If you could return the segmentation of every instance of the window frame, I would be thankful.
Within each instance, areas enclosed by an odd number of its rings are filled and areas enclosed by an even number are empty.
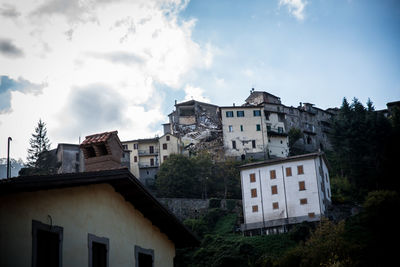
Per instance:
[[[253,117],[260,117],[261,115],[261,110],[253,110]]]
[[[270,170],[270,177],[271,181],[272,179],[276,179],[276,170]]]
[[[252,188],[250,192],[251,192],[251,198],[257,198],[257,189],[256,188]]]
[[[272,185],[271,188],[271,195],[275,195],[278,194],[278,189],[277,185]]]
[[[163,150],[167,150],[168,148],[168,144],[167,143],[163,143]]]
[[[273,210],[278,210],[279,208],[279,202],[273,202],[272,205]]]
[[[308,203],[308,202],[307,198],[303,198],[301,199],[300,200],[300,205],[307,205]]]
[[[297,168],[297,174],[300,175],[304,174],[304,169],[303,165],[298,165]]]
[[[150,255],[151,255],[152,259],[152,266],[154,267],[154,249],[146,249],[141,247],[137,245],[136,244],[134,249],[135,257],[135,267],[140,267],[139,264],[139,253]]]
[[[245,117],[245,115],[244,110],[241,110],[236,112],[238,118],[239,117]]]
[[[63,227],[59,226],[45,224],[39,221],[33,220],[32,221],[32,267],[38,267],[37,264],[37,236],[38,230],[45,231],[58,234],[59,238],[59,262],[58,267],[62,267],[62,263],[63,261],[62,256],[63,232]]]
[[[292,176],[292,172],[291,167],[286,167],[285,169],[286,177],[288,177]]]
[[[260,124],[256,124],[256,131],[261,131],[261,125]]]
[[[93,242],[104,244],[106,247],[106,267],[109,267],[109,239],[105,237],[100,237],[93,234],[88,233],[88,249],[89,267],[93,267],[92,256],[92,246]]]
[[[299,191],[305,191],[306,190],[305,181],[299,181]]]
[[[256,182],[256,177],[255,173],[251,173],[250,175],[249,173],[250,183]]]
[[[254,213],[258,212],[258,205],[253,205],[252,208],[252,212]]]
[[[227,118],[231,118],[234,117],[234,112],[232,111],[226,111],[226,116]]]

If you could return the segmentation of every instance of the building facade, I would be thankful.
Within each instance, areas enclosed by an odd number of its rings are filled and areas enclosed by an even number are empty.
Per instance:
[[[176,247],[195,246],[199,241],[167,210],[125,169],[47,176],[29,176],[0,180],[0,267],[19,266],[23,267],[56,266],[64,267],[87,266],[172,266]]]
[[[331,202],[331,196],[330,179],[326,159],[323,153],[317,152],[303,155],[271,160],[262,162],[248,164],[241,166],[241,177],[244,223],[241,228],[246,234],[253,233],[264,233],[285,232],[291,225],[307,221],[319,221],[326,211]]]
[[[264,112],[264,106],[230,106],[228,107],[220,107],[223,137],[223,143],[225,151],[224,155],[243,159],[247,158],[266,159],[276,157],[286,157],[288,154],[288,141],[285,129],[284,118],[283,121],[277,112]]]
[[[167,133],[160,137],[144,139],[139,139],[128,141],[123,141],[122,144],[126,153],[126,157],[129,157],[129,162],[130,170],[141,182],[147,186],[151,186],[153,185],[160,166],[171,154],[179,154],[182,150],[182,145],[178,137],[170,133]]]
[[[59,143],[56,150],[56,155],[58,164],[57,173],[74,173],[86,171],[85,170],[83,153],[78,144],[73,144]]]

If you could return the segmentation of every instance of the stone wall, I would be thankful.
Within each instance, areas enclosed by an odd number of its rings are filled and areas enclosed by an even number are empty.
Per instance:
[[[177,217],[182,221],[186,219],[193,218],[199,218],[207,212],[210,207],[210,199],[198,199],[176,198],[159,198],[158,200],[163,204]],[[242,200],[231,200],[236,202],[235,206],[233,209],[234,212],[238,213],[239,217],[241,216],[242,212]],[[227,200],[222,199],[220,202],[220,209],[228,209],[227,204]]]

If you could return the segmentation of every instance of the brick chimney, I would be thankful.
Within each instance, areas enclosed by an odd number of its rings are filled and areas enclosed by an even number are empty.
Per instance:
[[[85,171],[95,171],[112,169],[121,168],[121,158],[123,154],[123,148],[119,138],[117,130],[111,132],[107,132],[86,136],[84,141],[81,143],[80,147],[83,152],[85,160]]]

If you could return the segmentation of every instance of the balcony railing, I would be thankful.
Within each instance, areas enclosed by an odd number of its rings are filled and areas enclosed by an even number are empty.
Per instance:
[[[150,150],[150,149],[148,150],[138,150],[138,154],[143,156],[144,155],[157,155],[159,154],[159,150],[157,149]]]
[[[159,164],[158,163],[154,163],[152,166],[150,163],[139,163],[139,168],[155,168],[159,167]]]

